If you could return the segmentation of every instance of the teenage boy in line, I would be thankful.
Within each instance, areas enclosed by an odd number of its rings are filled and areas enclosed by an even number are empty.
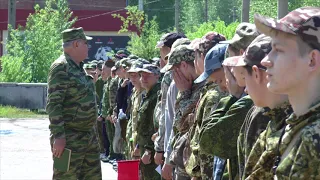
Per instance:
[[[282,94],[287,94],[290,103],[294,112],[286,121],[287,125],[278,143],[271,145],[276,145],[279,143],[275,165],[274,179],[320,179],[320,154],[319,156],[320,148],[319,144],[320,138],[320,121],[319,117],[320,113],[319,103],[320,95],[319,96],[320,87],[320,7],[302,7],[291,12],[283,18],[279,20],[263,17],[260,15],[255,15],[255,23],[260,32],[272,37],[272,50],[262,62],[263,66],[267,67],[268,89],[272,92]]]

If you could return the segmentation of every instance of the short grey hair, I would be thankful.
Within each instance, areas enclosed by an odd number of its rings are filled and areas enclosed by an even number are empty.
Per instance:
[[[76,42],[80,40],[71,40],[73,41],[69,41],[62,43],[62,47],[64,48],[68,48],[68,47],[72,46],[73,42]]]

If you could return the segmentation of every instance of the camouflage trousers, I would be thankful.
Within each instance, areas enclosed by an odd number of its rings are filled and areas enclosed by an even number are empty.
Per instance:
[[[176,166],[174,176],[174,180],[191,180],[191,177],[186,173],[185,169],[182,169]]]
[[[56,169],[53,169],[53,180],[68,179],[74,179],[83,180],[87,179],[94,180],[101,180],[102,178],[101,167],[101,163],[99,155],[99,148],[95,131],[90,132],[86,132],[72,131],[65,129],[66,139],[66,144],[65,148],[71,149],[71,158],[70,167],[68,172],[62,172]],[[50,137],[51,150],[54,141],[53,137]]]
[[[111,157],[114,156],[113,144],[113,140],[115,132],[115,128],[113,122],[112,124],[109,120],[105,120],[106,125],[106,129],[109,142],[110,145],[109,150],[109,154]]]
[[[161,180],[161,176],[160,175],[155,169],[156,169],[158,165],[155,164],[154,160],[153,156],[154,158],[154,153],[152,153],[151,160],[152,158],[151,163],[146,165],[141,162],[143,161],[140,161],[140,167],[141,175],[140,180]]]
[[[211,155],[200,154],[200,166],[201,176],[203,180],[208,179],[212,179],[213,177],[213,167],[214,157]]]
[[[103,134],[103,123],[105,122],[101,121],[97,121],[97,132],[99,143],[100,149],[100,153],[105,153],[104,144],[104,138],[105,138]]]

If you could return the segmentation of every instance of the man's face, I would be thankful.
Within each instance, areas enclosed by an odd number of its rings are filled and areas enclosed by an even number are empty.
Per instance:
[[[197,75],[201,75],[204,71],[204,58],[203,54],[198,51],[196,51],[195,56],[195,62],[194,60],[195,64],[194,62],[195,66],[195,70]]]
[[[279,35],[272,38],[272,49],[270,53],[263,59],[262,64],[263,66],[267,67],[267,78],[269,82],[268,84],[268,88],[271,92],[276,93],[283,94],[287,94],[291,91],[298,88],[308,75],[308,61],[307,57],[301,57],[299,51],[297,42],[295,38],[289,38],[283,35]]]
[[[110,77],[111,75],[111,68],[110,68],[105,65],[103,65],[102,68],[102,76],[106,78]]]
[[[140,80],[141,82],[141,86],[147,90],[149,90],[157,83],[159,76],[152,73],[142,72],[140,72],[140,76],[141,76]]]
[[[78,54],[80,58],[85,59],[88,57],[88,45],[86,40],[79,40],[75,42],[76,49]]]
[[[239,86],[241,87],[245,87],[245,82],[244,71],[247,71],[243,68],[245,67],[238,66],[240,67],[237,66],[235,67],[231,67],[231,71],[235,77]]]
[[[141,86],[140,77],[139,73],[136,73],[132,72],[130,73],[129,74],[129,78],[133,85],[133,86],[137,88],[138,85],[138,88]]]
[[[171,48],[167,47],[168,46],[164,46],[160,48],[160,52],[161,60],[162,60],[164,61],[161,63],[166,63],[164,65],[168,62],[164,60],[166,55],[170,53]]]
[[[119,78],[124,79],[125,79],[126,72],[123,67],[119,67],[116,71],[116,74]]]

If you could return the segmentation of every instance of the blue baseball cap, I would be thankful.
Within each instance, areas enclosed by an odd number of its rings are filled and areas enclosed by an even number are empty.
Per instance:
[[[196,83],[200,83],[206,80],[214,71],[214,70],[218,69],[222,67],[222,63],[225,58],[225,54],[228,46],[228,44],[217,44],[217,45],[211,48],[208,52],[205,57],[204,64],[204,72],[193,82]]]

